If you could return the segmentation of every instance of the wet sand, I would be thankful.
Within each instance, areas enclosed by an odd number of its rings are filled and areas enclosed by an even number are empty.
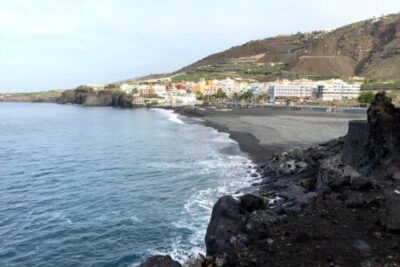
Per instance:
[[[291,110],[283,108],[268,108],[238,109],[228,111],[202,110],[199,115],[203,116],[206,125],[213,127],[220,131],[229,133],[231,138],[237,141],[242,151],[248,153],[253,160],[258,163],[263,162],[265,158],[282,151],[297,148],[310,146],[325,142],[346,135],[348,128],[348,121],[358,119],[366,119],[366,114],[337,113],[315,112],[311,111]]]

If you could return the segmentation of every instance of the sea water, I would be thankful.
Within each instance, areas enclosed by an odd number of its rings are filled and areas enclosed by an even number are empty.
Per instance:
[[[252,182],[253,165],[246,155],[240,152],[238,145],[225,134],[204,126],[196,120],[179,116],[171,111],[152,109],[120,109],[104,107],[85,107],[72,105],[0,103],[0,266],[135,266],[151,255],[168,254],[181,262],[205,250],[204,237],[214,202],[224,194],[236,194],[248,190]]]

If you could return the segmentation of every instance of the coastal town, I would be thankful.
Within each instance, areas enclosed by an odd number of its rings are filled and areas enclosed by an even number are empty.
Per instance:
[[[111,90],[118,90],[133,96],[132,105],[136,107],[153,105],[160,106],[180,106],[201,104],[204,100],[215,101],[241,101],[283,104],[288,102],[311,103],[317,101],[338,101],[356,99],[359,97],[362,78],[353,78],[350,83],[339,79],[322,80],[316,81],[307,79],[287,80],[278,80],[270,82],[259,82],[253,79],[233,78],[228,77],[220,80],[215,79],[211,80],[201,79],[196,82],[190,81],[185,81],[177,83],[172,82],[171,78],[152,79],[140,81],[127,82],[109,85],[103,84],[90,84],[82,86],[96,91]]]

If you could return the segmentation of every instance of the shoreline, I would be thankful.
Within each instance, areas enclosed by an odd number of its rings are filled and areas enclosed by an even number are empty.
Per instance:
[[[229,136],[229,138],[237,142],[239,147],[242,152],[246,153],[253,162],[257,165],[263,162],[266,156],[267,157],[280,152],[285,148],[282,147],[264,146],[260,144],[260,140],[259,140],[252,134],[248,132],[242,132],[232,131],[227,127],[214,122],[208,121],[207,120],[202,123],[206,126],[216,129],[218,132],[227,133]]]
[[[348,122],[352,120],[362,120],[366,119],[366,114],[336,113],[332,113],[313,111],[289,110],[291,109],[269,107],[246,109],[219,110],[194,107],[173,109],[175,112],[189,117],[200,117],[205,121],[201,122],[206,126],[211,127],[220,132],[227,133],[231,139],[237,142],[241,151],[247,154],[252,161],[258,165],[263,163],[268,158],[288,150],[308,148],[344,136],[347,132]],[[325,131],[325,135],[321,138],[316,137],[318,129]],[[294,117],[295,122],[286,122],[288,117]],[[332,128],[340,126],[340,131],[333,132]],[[300,131],[296,127],[301,128]],[[298,136],[299,140],[295,140]]]

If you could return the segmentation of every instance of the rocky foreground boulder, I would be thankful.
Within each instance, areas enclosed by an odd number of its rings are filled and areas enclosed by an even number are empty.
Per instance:
[[[387,97],[384,93],[378,93],[375,97],[375,99],[368,110],[368,122],[369,126],[368,139],[366,146],[366,152],[364,157],[362,158],[357,167],[363,173],[369,175],[378,168],[385,168],[389,166],[400,167],[400,109],[395,107],[391,102],[391,99]]]
[[[182,266],[179,262],[175,261],[169,256],[160,255],[156,255],[149,258],[142,264],[138,267],[182,267]]]
[[[264,199],[252,194],[247,194],[235,200],[232,196],[224,196],[220,198],[214,206],[210,222],[207,229],[205,240],[207,247],[207,255],[216,255],[228,253],[240,246],[244,246],[248,240],[240,237],[240,233],[244,230],[244,222],[251,212],[266,208],[265,207]]]

